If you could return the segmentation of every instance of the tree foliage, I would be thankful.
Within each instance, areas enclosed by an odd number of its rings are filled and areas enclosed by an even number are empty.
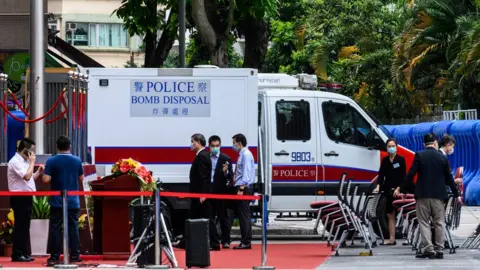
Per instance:
[[[177,6],[177,2],[172,0],[122,0],[121,6],[112,13],[122,19],[124,23],[124,27],[128,32],[130,36],[137,35],[143,37],[144,48],[145,54],[144,67],[158,67],[162,66],[170,51],[177,36],[178,27]],[[166,21],[165,20],[165,10],[172,9]],[[161,33],[160,37],[157,36],[160,31]]]

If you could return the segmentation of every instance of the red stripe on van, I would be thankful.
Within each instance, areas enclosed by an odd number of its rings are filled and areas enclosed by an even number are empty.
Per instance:
[[[192,152],[189,147],[95,147],[95,164],[112,164],[120,159],[131,158],[145,164],[189,164],[195,159],[195,153]],[[238,154],[230,147],[225,147],[220,150],[231,158],[233,163],[237,162]],[[254,156],[255,162],[257,162],[257,147],[248,147]]]
[[[283,181],[288,182],[315,182],[317,179],[322,180],[323,178],[321,166],[313,165],[274,165],[272,172],[272,181],[281,182]],[[325,166],[325,181],[338,181],[344,172],[348,172],[347,178],[352,178],[357,181],[370,181],[377,175],[377,171],[371,171],[348,167],[343,167]],[[318,168],[318,179],[317,176],[317,166]]]

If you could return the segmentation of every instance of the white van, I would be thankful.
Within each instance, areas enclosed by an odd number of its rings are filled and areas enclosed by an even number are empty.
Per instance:
[[[91,149],[93,163],[97,165],[97,173],[105,175],[109,174],[111,167],[118,159],[131,157],[143,163],[161,179],[165,189],[173,191],[188,191],[190,165],[194,157],[189,148],[191,134],[202,133],[207,138],[213,134],[222,138],[222,151],[236,161],[238,155],[231,148],[233,134],[245,133],[249,148],[260,163],[258,167],[259,184],[266,187],[265,192],[270,195],[269,208],[270,212],[310,212],[310,202],[335,197],[341,173],[345,172],[357,182],[366,187],[377,174],[385,141],[390,135],[378,122],[350,98],[337,94],[315,90],[317,83],[316,76],[302,74],[295,77],[283,74],[258,74],[254,69],[214,69],[208,68],[172,69],[93,68],[87,70],[90,77],[88,101],[88,142]],[[182,217],[189,205],[185,199],[169,199],[170,208],[177,213],[174,217]],[[412,153],[401,148],[401,152]]]

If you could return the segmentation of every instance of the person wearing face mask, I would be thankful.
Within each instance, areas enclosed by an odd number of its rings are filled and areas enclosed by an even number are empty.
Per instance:
[[[244,134],[237,134],[232,137],[233,143],[232,147],[239,155],[235,171],[234,181],[234,185],[237,191],[237,195],[243,196],[244,195],[252,195],[253,191],[252,189],[256,174],[255,169],[255,163],[253,155],[247,147],[247,140]],[[234,247],[234,249],[251,249],[252,229],[251,216],[250,201],[246,200],[238,200],[236,203],[235,213],[239,220],[241,235],[241,241],[240,245]]]
[[[386,144],[388,155],[382,159],[378,175],[376,192],[382,191],[386,199],[386,211],[388,219],[389,235],[389,239],[383,245],[396,245],[395,235],[396,231],[396,216],[395,209],[392,204],[394,199],[393,193],[396,187],[398,187],[402,182],[406,175],[406,163],[404,157],[397,154],[397,147],[398,145],[395,139],[391,138],[387,140]]]
[[[451,155],[454,153],[454,148],[456,144],[456,142],[455,138],[451,135],[446,134],[444,135],[443,136],[440,145],[439,151],[444,155],[446,156]],[[464,183],[462,178],[457,178],[454,181],[456,185]]]
[[[216,194],[233,194],[232,189],[233,172],[231,158],[220,151],[221,145],[221,140],[219,136],[214,135],[209,138],[210,157],[212,162],[212,174],[211,178],[212,186],[212,192]],[[226,249],[230,247],[230,238],[231,224],[229,212],[231,202],[228,200],[223,200],[217,199],[212,205],[213,217],[218,219],[222,235],[221,243],[222,247]]]
[[[211,182],[212,164],[209,152],[205,151],[206,141],[204,135],[197,133],[191,136],[191,141],[190,148],[192,152],[196,153],[196,157],[192,163],[190,171],[189,193],[202,193],[207,194],[211,193]],[[188,215],[189,219],[210,219],[209,226],[210,248],[212,250],[218,250],[220,249],[217,230],[212,218],[212,201],[205,198],[192,198],[190,201],[190,207]],[[183,239],[175,246],[178,248],[185,248],[185,239]]]

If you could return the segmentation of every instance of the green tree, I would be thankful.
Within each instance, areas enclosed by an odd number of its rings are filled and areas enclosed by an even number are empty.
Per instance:
[[[170,51],[177,36],[178,31],[177,2],[170,0],[122,0],[121,6],[112,13],[122,19],[124,23],[124,27],[128,32],[130,36],[138,35],[143,37],[144,49],[145,54],[144,67],[158,67],[162,66]],[[165,19],[165,10],[172,9],[166,22]],[[161,31],[160,37],[157,35]]]
[[[478,75],[480,71],[478,65],[480,58],[480,41],[477,36],[480,31],[477,1],[433,0],[425,0],[406,7],[410,15],[401,37],[395,45],[396,57],[392,68],[394,82],[398,91],[402,93],[406,100],[410,101],[411,109],[421,113],[428,112],[427,104],[442,104],[447,108],[451,108],[460,102],[470,107],[478,107],[480,82]]]

